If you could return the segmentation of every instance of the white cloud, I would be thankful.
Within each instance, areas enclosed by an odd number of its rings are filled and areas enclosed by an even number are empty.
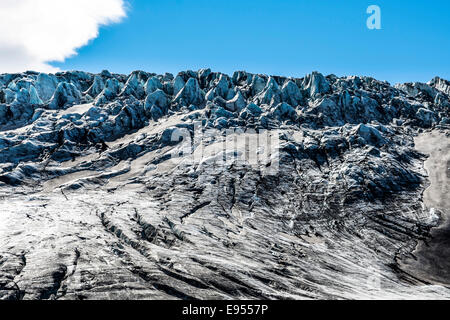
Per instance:
[[[54,61],[64,61],[64,59],[76,54],[76,50],[98,36],[99,26],[118,22],[126,16],[124,0],[0,0],[0,73],[19,72],[30,70],[50,72],[58,70],[47,63]]]

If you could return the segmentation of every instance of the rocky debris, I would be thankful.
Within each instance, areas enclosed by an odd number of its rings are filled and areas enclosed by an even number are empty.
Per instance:
[[[0,227],[0,259],[0,299],[130,299],[335,298],[450,298],[449,283],[429,283],[418,275],[403,270],[400,259],[411,254],[418,242],[429,240],[431,229],[439,223],[439,216],[422,205],[421,196],[427,184],[423,155],[415,150],[413,137],[422,131],[432,129],[448,133],[450,123],[448,81],[436,77],[427,84],[415,83],[395,86],[369,77],[338,77],[315,72],[300,79],[235,72],[232,77],[206,69],[159,75],[139,71],[130,74],[66,72],[49,75],[32,72],[0,75],[0,192],[2,196],[2,223]],[[279,145],[260,147],[254,135],[265,133],[279,137]],[[257,155],[266,157],[254,164],[246,157],[254,146]],[[234,150],[222,149],[230,141],[237,145]],[[373,277],[381,281],[379,287],[369,280]]]

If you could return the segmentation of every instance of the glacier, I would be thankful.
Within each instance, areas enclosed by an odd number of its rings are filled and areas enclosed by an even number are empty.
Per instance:
[[[302,78],[271,76],[238,71],[231,75],[203,69],[183,71],[175,75],[134,71],[130,75],[114,74],[105,70],[98,74],[76,71],[47,74],[32,72],[0,75],[0,299],[403,299],[450,299],[450,287],[448,250],[450,246],[445,234],[449,211],[448,197],[450,116],[450,81],[436,77],[429,82],[392,85],[369,77],[324,75],[316,71]],[[277,143],[263,150],[254,136],[264,133],[271,139],[276,135]],[[247,155],[253,147],[258,155],[266,153],[261,162],[251,163]],[[229,141],[238,141],[231,150],[222,147]],[[426,190],[432,190],[434,196],[427,196]]]

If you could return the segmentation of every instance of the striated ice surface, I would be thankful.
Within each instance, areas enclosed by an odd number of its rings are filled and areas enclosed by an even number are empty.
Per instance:
[[[417,149],[414,139],[426,132],[433,132],[433,143],[445,146],[449,138],[449,82],[438,77],[427,83],[407,83],[394,86],[369,77],[338,77],[314,72],[302,78],[277,77],[238,71],[231,76],[204,69],[161,75],[140,71],[125,75],[103,71],[99,75],[76,71],[48,74],[31,72],[0,75],[0,299],[409,299],[450,299],[450,281],[447,270],[447,238],[440,232],[439,243],[433,242],[433,228],[444,223],[449,212],[448,204],[430,207],[423,195],[432,182],[434,190],[441,190],[433,178],[450,174],[439,166],[441,173],[427,171],[424,165],[429,152]],[[423,244],[430,244],[433,254],[423,252]],[[435,191],[435,197],[445,198],[445,193]]]

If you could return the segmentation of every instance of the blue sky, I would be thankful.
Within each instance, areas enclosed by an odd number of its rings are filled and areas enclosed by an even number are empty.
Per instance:
[[[209,67],[215,71],[230,73],[236,70],[245,70],[252,72],[301,77],[315,69],[325,74],[348,75],[366,75],[391,82],[428,81],[436,75],[450,79],[450,0],[426,0],[397,1],[393,0],[257,0],[129,0],[126,18],[119,23],[100,28],[99,36],[77,51],[77,55],[52,65],[65,70],[84,70],[99,73],[103,68],[118,73],[128,73],[134,70],[143,70],[157,73],[172,72]],[[367,7],[374,4],[381,8],[382,30],[370,30],[366,27]]]

